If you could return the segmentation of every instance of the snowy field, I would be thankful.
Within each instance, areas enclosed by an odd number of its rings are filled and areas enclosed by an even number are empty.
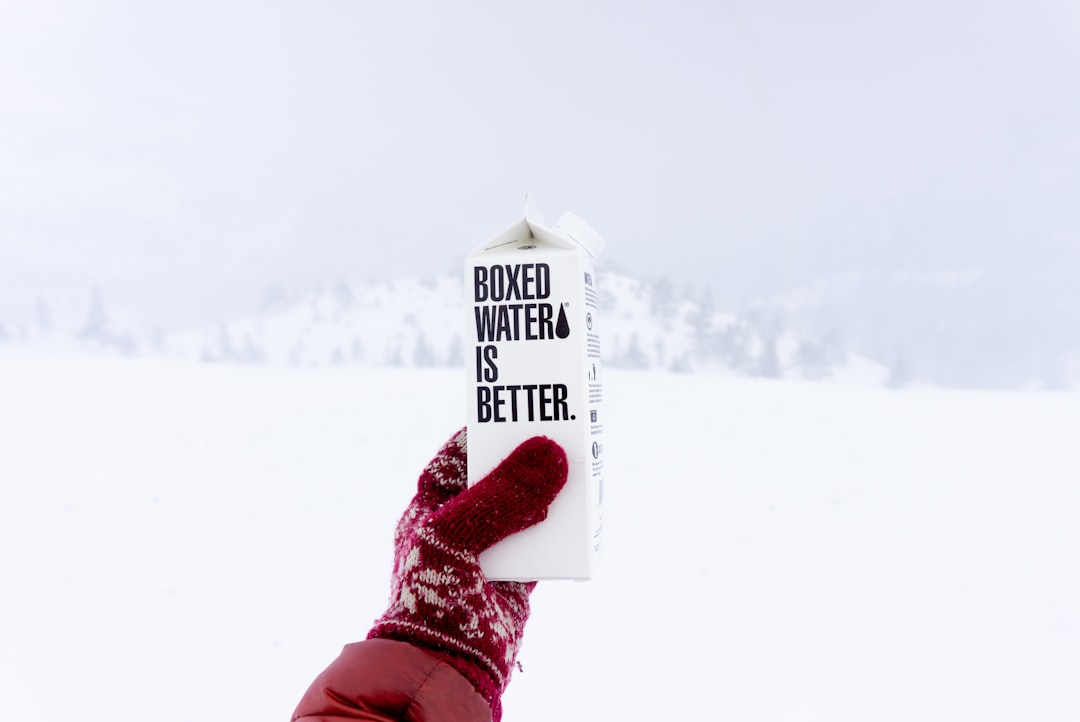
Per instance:
[[[910,721],[1078,720],[1080,710],[1080,393],[1015,394],[883,389],[653,373],[607,373],[605,548],[600,579],[589,583],[549,582],[538,587],[517,673],[504,700],[506,722],[551,720]],[[0,357],[0,719],[198,722],[286,720],[309,682],[347,642],[360,639],[386,605],[393,526],[425,462],[464,420],[459,372],[353,369],[292,370],[117,359],[32,359]]]

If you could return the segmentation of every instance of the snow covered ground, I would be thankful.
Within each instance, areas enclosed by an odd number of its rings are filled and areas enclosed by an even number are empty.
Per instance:
[[[539,585],[518,672],[504,700],[507,722],[558,719],[883,722],[890,720],[1080,720],[1080,395],[893,390],[696,375],[610,371],[607,375],[605,551],[599,580]],[[456,371],[358,368],[282,369],[143,360],[0,357],[0,719],[205,721],[286,720],[308,683],[348,641],[360,639],[386,603],[393,526],[425,461],[463,420],[462,378]]]

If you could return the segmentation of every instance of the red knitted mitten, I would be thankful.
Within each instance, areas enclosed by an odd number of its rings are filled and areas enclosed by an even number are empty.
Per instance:
[[[491,706],[495,722],[502,716],[500,700],[515,662],[529,610],[528,598],[536,583],[489,582],[480,569],[478,554],[507,536],[546,519],[548,507],[566,482],[568,468],[565,453],[556,443],[544,437],[534,437],[523,443],[483,480],[466,489],[466,433],[463,429],[444,445],[419,478],[418,491],[398,523],[395,535],[395,556],[390,605],[367,636],[401,640],[437,652],[468,679]]]

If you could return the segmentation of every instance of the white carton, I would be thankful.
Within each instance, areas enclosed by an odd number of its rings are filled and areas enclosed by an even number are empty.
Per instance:
[[[542,523],[511,536],[480,555],[481,566],[490,580],[591,579],[600,542],[603,463],[601,369],[595,277],[592,260],[603,251],[604,240],[573,214],[566,214],[552,227],[545,226],[535,207],[527,201],[525,219],[468,254],[465,263],[466,337],[474,347],[467,355],[468,397],[468,483],[478,482],[523,441],[535,435],[547,436],[563,446],[569,461],[568,480]]]

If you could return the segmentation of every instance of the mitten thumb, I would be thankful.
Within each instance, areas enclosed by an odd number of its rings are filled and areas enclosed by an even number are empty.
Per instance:
[[[530,527],[546,518],[549,506],[566,482],[568,470],[566,454],[557,443],[545,437],[537,436],[525,441],[483,479],[448,502],[426,524],[448,545],[474,554],[478,554],[509,535]]]

